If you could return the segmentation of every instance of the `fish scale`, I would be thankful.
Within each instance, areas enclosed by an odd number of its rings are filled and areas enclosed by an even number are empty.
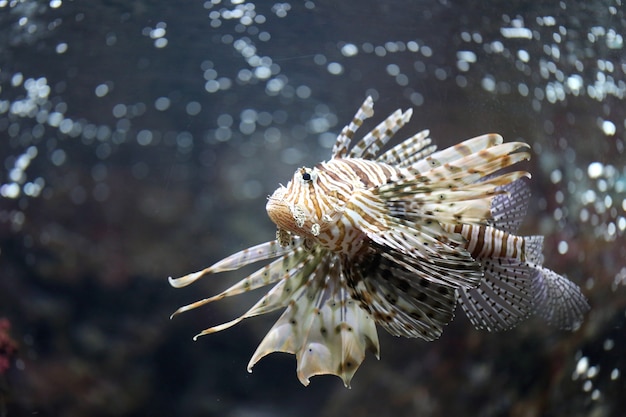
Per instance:
[[[527,143],[503,141],[500,135],[486,133],[437,152],[426,129],[381,153],[384,146],[409,120],[413,112],[397,110],[352,145],[359,127],[373,114],[373,100],[369,96],[335,141],[330,160],[311,167],[299,167],[285,187],[281,185],[268,199],[266,211],[277,226],[277,239],[238,252],[202,270],[169,281],[173,287],[184,287],[203,277],[264,261],[275,259],[219,294],[179,308],[173,315],[267,285],[275,285],[256,304],[236,319],[204,329],[196,337],[226,329],[247,318],[284,308],[283,314],[268,332],[248,363],[248,371],[263,357],[275,351],[295,354],[297,378],[306,386],[313,375],[328,374],[339,376],[347,387],[369,351],[379,357],[378,325],[393,335],[436,340],[453,317],[458,302],[474,327],[493,331],[510,329],[534,312],[558,328],[577,329],[589,307],[578,285],[543,266],[542,237],[516,235],[525,214],[530,194],[525,183],[530,176],[526,171],[506,172],[508,168],[530,158]]]

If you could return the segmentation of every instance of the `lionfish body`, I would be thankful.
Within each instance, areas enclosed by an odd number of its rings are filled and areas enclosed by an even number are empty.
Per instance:
[[[278,351],[296,354],[298,379],[306,386],[313,375],[332,374],[341,377],[347,387],[368,350],[379,356],[377,324],[393,335],[435,340],[453,316],[458,301],[475,328],[495,330],[509,329],[534,312],[561,328],[573,329],[579,325],[588,305],[578,286],[543,266],[542,237],[515,235],[526,211],[529,193],[523,178],[530,175],[522,171],[503,173],[503,169],[529,158],[526,143],[503,143],[500,135],[490,134],[474,138],[438,152],[424,130],[381,154],[384,144],[410,119],[411,111],[396,111],[352,147],[351,140],[363,120],[373,115],[373,100],[368,97],[348,126],[339,134],[330,159],[311,168],[298,168],[288,185],[279,187],[267,201],[267,214],[278,227],[276,239],[239,252],[201,271],[169,281],[175,287],[186,286],[204,275],[236,269],[261,260],[276,259],[216,296],[180,308],[176,314],[216,300],[275,283],[274,287],[243,315],[233,321],[204,330],[197,336],[221,331],[249,317],[285,308],[250,360],[248,370],[265,355]]]

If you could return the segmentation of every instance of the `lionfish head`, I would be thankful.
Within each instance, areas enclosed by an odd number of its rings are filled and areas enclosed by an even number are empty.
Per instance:
[[[318,180],[319,171],[315,168],[300,167],[296,170],[292,178],[286,186],[280,186],[268,199],[266,209],[269,217],[278,226],[279,234],[284,232],[305,238],[311,239],[317,237],[332,218],[330,211],[324,207],[328,207],[326,196],[315,192],[315,187]]]

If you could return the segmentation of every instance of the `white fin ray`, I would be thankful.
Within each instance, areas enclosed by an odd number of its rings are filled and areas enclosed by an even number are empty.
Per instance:
[[[404,265],[415,273],[439,285],[472,287],[477,285],[482,275],[477,272],[479,266],[466,250],[460,246],[465,241],[459,234],[446,231],[440,227],[437,222],[429,222],[426,218],[420,221],[410,222],[401,219],[383,215],[382,219],[387,227],[383,230],[366,231],[368,238],[375,243],[380,251],[392,251],[402,255],[404,261],[412,260],[410,265]]]
[[[292,253],[285,255],[280,259],[274,261],[244,278],[225,290],[214,296],[200,300],[185,306],[180,307],[169,317],[171,318],[183,312],[188,311],[218,300],[269,285],[281,279],[287,279],[287,277],[293,275],[301,265],[303,260],[310,255],[302,248],[296,248]]]
[[[256,303],[245,313],[235,319],[225,323],[208,328],[195,335],[193,339],[196,340],[201,336],[212,334],[229,328],[248,318],[263,314],[268,313],[287,306],[291,296],[291,291],[285,291],[285,287],[293,288],[294,281],[287,284],[287,280],[282,280],[276,285]],[[297,294],[301,287],[302,282],[299,282],[295,292]],[[289,293],[289,297],[285,297],[286,293]]]
[[[521,179],[517,179],[509,184],[504,185],[498,188],[498,191],[503,192],[494,197],[491,204],[491,218],[488,223],[495,227],[508,232],[513,233],[517,232],[523,221],[526,214],[531,195],[530,190],[525,181]]]
[[[301,291],[306,283],[311,272],[316,268],[322,254],[319,252],[314,255],[310,255],[293,268],[255,304],[245,313],[232,321],[205,329],[194,337],[194,340],[201,336],[214,333],[229,328],[245,319],[259,315],[268,313],[287,306],[292,298],[296,298]]]
[[[490,175],[499,170],[513,165],[519,162],[530,159],[530,154],[519,150],[528,145],[518,142],[506,143],[461,158],[452,162],[441,165],[431,165],[429,171],[418,170],[425,179],[430,183],[449,182],[454,182],[458,186],[461,184],[471,184]],[[425,180],[418,177],[418,183]],[[429,162],[434,163],[434,159]]]
[[[458,292],[459,302],[468,318],[475,328],[492,331],[498,331],[511,329],[531,314],[533,301],[531,287],[531,277],[534,271],[529,265],[516,259],[502,258],[490,258],[486,259],[478,259],[484,272],[484,277],[478,287],[469,289],[459,288]]]
[[[578,328],[582,322],[584,315],[590,308],[586,299],[578,286],[571,281],[549,269],[539,265],[535,265],[535,273],[532,281],[532,285],[535,313],[542,317],[550,324],[558,328],[566,330],[574,330]]]
[[[439,285],[460,286],[469,287],[477,285],[482,275],[478,271],[477,263],[464,249],[448,245],[441,242],[434,243],[432,248],[424,248],[424,242],[436,240],[426,236],[421,236],[415,239],[419,246],[414,246],[412,250],[406,250],[407,245],[400,232],[392,232],[372,237],[372,241],[379,245],[381,250],[392,251],[402,254],[406,257],[410,257],[414,261],[409,265],[412,272],[421,277]]]
[[[361,255],[345,268],[345,274],[356,297],[379,325],[395,336],[418,337],[429,341],[438,338],[441,334],[445,325],[453,318],[456,300],[454,286],[433,280],[428,272],[421,272],[417,262],[413,258],[388,250],[373,247],[367,252]]]
[[[298,377],[304,385],[308,385],[310,377],[323,374],[330,374],[339,376],[343,381],[345,386],[349,388],[351,380],[360,365],[364,359],[367,351],[371,351],[378,359],[380,349],[375,322],[359,304],[350,298],[346,291],[342,289],[343,295],[338,295],[324,303],[318,313],[313,315],[313,322],[306,343],[298,353]]]
[[[426,129],[421,131],[409,138],[388,150],[377,158],[377,161],[400,167],[405,167],[411,165],[421,159],[433,153],[436,149],[436,145],[431,145],[432,139],[428,137],[430,131]]]
[[[349,388],[351,379],[365,357],[366,351],[372,351],[378,358],[379,352],[379,344],[375,323],[367,314],[350,296],[337,264],[332,270],[317,271],[311,276],[305,291],[296,298],[291,300],[286,310],[270,330],[257,348],[248,365],[249,373],[260,359],[273,352],[285,352],[297,355],[297,374],[300,381],[305,386],[309,384],[309,378],[316,375],[329,374],[339,376],[343,381],[345,386]],[[328,286],[328,280],[335,278],[341,283],[337,286]]]
[[[516,171],[491,178],[487,181],[479,182],[452,189],[451,185],[441,184],[441,189],[437,183],[437,188],[426,185],[404,188],[394,192],[384,189],[378,192],[385,201],[390,214],[415,221],[426,218],[443,223],[458,224],[464,223],[477,224],[486,224],[491,217],[492,199],[503,191],[498,191],[499,184],[506,184],[519,178],[526,176],[526,172]]]
[[[373,108],[373,100],[371,96],[368,96],[355,115],[349,125],[345,126],[338,137],[332,150],[332,158],[342,158],[347,156],[352,138],[365,119],[372,117],[374,113]]]
[[[492,147],[497,146],[503,143],[503,138],[497,134],[487,134],[468,139],[460,143],[436,152],[412,165],[411,168],[419,172],[426,172],[432,168],[444,165],[463,158],[467,156]]]
[[[380,150],[393,136],[393,135],[409,121],[412,115],[412,108],[404,112],[398,109],[355,144],[348,154],[351,158],[374,159]]]
[[[482,179],[484,183],[501,186],[513,181],[521,176],[511,177],[507,174],[486,178],[494,172],[530,158],[529,153],[518,151],[528,145],[520,142],[513,142],[495,146],[489,149],[467,155],[462,155],[450,162],[441,163],[432,156],[425,159],[412,166],[419,174],[413,174],[405,179],[397,180],[381,185],[377,191],[382,194],[398,195],[408,197],[416,193],[423,193],[427,190],[451,188],[449,189],[459,189],[470,184],[476,183]],[[419,164],[426,164],[422,169]]]
[[[220,272],[235,270],[250,264],[288,254],[302,243],[302,239],[298,238],[294,238],[290,244],[284,247],[279,244],[277,240],[267,242],[242,250],[227,257],[209,267],[197,272],[192,273],[176,279],[169,277],[169,282],[172,287],[179,288],[189,285],[204,276]]]
[[[377,234],[373,234],[367,235],[371,240],[379,244],[383,247],[388,247],[409,256],[416,256],[425,260],[433,260],[447,252],[457,253],[459,247],[464,245],[465,241],[463,237],[457,233],[443,229],[439,223],[426,218],[416,219],[410,219],[394,218],[390,216],[383,216],[390,228]]]

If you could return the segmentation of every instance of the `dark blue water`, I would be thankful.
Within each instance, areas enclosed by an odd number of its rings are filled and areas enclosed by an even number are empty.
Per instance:
[[[148,415],[221,416],[619,416],[625,408],[626,231],[626,173],[624,147],[626,124],[626,23],[622,1],[529,3],[525,2],[368,1],[330,2],[160,1],[132,2],[0,1],[0,316],[10,320],[9,336],[20,346],[16,354],[0,351],[12,366],[0,376],[0,416],[144,416]],[[397,108],[415,108],[408,134],[427,127],[440,148],[485,132],[498,132],[508,140],[524,140],[532,146],[533,199],[523,233],[545,235],[546,265],[581,285],[593,308],[577,332],[561,332],[535,319],[505,333],[478,332],[460,314],[438,341],[400,340],[381,333],[382,360],[368,357],[347,390],[337,377],[316,377],[306,389],[297,381],[293,356],[270,355],[249,375],[244,368],[259,341],[278,316],[255,318],[227,331],[191,342],[198,330],[235,318],[254,303],[259,294],[227,300],[169,320],[169,314],[181,305],[220,291],[242,274],[221,275],[183,290],[171,289],[166,280],[203,267],[235,251],[273,238],[275,230],[264,211],[265,198],[298,167],[327,159],[336,135],[368,94],[376,99],[376,116],[369,128]]]

